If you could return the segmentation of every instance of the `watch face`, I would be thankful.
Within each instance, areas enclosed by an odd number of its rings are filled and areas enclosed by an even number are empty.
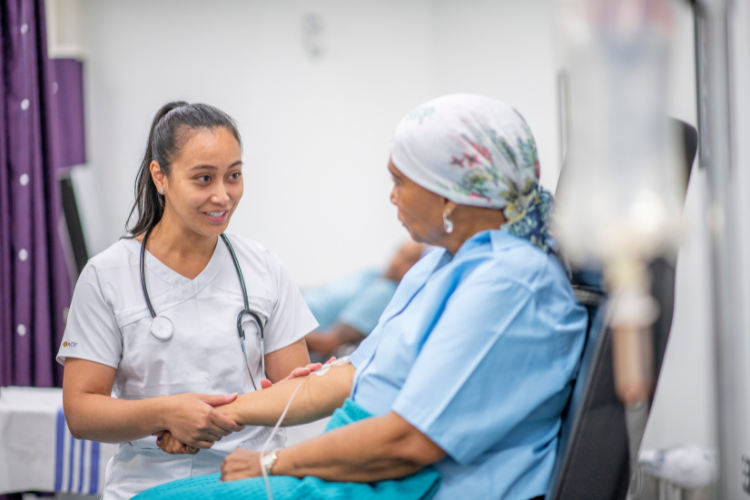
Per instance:
[[[277,459],[277,455],[275,451],[274,452],[270,452],[263,455],[261,461],[261,465],[266,472],[266,473],[270,474],[271,470]]]

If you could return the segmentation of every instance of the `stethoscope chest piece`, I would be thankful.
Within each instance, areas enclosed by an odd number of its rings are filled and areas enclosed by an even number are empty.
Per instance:
[[[161,316],[157,316],[152,319],[150,330],[153,336],[159,340],[164,341],[170,340],[173,336],[174,331],[172,322],[167,317]]]

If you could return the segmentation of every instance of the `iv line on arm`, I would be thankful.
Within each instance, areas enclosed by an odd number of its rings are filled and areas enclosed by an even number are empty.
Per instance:
[[[261,449],[259,458],[263,477],[266,489],[267,500],[273,500],[273,496],[267,471],[263,465],[263,460],[268,446],[278,431],[287,413],[296,394],[300,388],[313,374],[320,377],[324,375],[329,371],[331,367],[350,364],[349,357],[344,357],[324,365],[314,372],[309,373],[295,389],[292,393],[286,406],[277,422],[267,440]]]

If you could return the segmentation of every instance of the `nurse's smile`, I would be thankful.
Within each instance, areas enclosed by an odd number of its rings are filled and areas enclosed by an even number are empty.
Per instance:
[[[227,220],[229,212],[228,209],[224,211],[208,212],[204,212],[204,213],[212,224],[223,224]]]

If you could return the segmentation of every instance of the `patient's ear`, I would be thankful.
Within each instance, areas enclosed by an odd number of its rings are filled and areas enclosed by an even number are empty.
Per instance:
[[[457,203],[453,201],[443,197],[442,199],[443,201],[443,208],[442,212],[452,214],[458,205]]]

